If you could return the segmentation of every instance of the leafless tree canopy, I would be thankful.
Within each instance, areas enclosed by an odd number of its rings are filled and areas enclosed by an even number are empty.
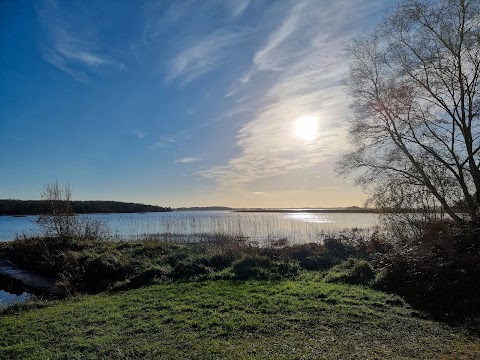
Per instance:
[[[71,202],[72,191],[69,185],[61,187],[56,180],[51,183],[47,184],[41,194],[41,198],[44,203],[44,213],[40,215],[37,222],[44,230],[47,235],[53,235],[63,237],[72,237],[75,220]]]
[[[358,38],[349,46],[350,70],[347,82],[354,115],[350,122],[350,133],[354,151],[345,156],[339,165],[340,171],[345,174],[354,173],[357,183],[371,189],[373,202],[378,206],[418,207],[426,205],[434,209],[441,209],[457,222],[473,221],[476,226],[480,226],[480,98],[479,94],[480,58],[480,0],[406,0],[399,4],[374,33]],[[461,206],[464,216],[458,211]]]
[[[72,193],[71,188],[68,184],[62,187],[56,180],[46,185],[41,195],[44,205],[44,213],[40,215],[37,221],[38,225],[43,229],[46,236],[55,236],[64,239],[82,239],[86,240],[99,239],[107,239],[110,235],[110,231],[106,223],[98,219],[93,219],[85,216],[81,217],[75,215],[72,206]]]

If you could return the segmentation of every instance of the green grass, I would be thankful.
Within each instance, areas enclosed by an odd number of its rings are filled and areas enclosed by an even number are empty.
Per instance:
[[[259,358],[282,359],[346,359],[411,359],[416,358],[435,359],[480,358],[480,340],[462,330],[422,318],[398,297],[358,286],[326,283],[311,273],[305,273],[296,280],[250,281],[217,280],[163,284],[113,294],[109,293],[68,299],[9,310],[0,315],[0,359],[94,359],[101,358],[124,359],[140,358],[184,359],[210,359],[214,358],[237,359]]]

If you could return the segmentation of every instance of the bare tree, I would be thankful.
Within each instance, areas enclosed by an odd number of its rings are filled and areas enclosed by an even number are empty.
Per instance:
[[[57,236],[65,238],[69,238],[73,236],[76,222],[75,215],[72,206],[71,198],[72,192],[70,187],[68,184],[63,187],[59,185],[57,179],[51,183],[47,184],[41,194],[41,198],[44,204],[44,212],[39,217],[37,221],[40,227],[42,227],[47,235],[52,236]]]
[[[95,219],[85,216],[77,216],[74,212],[72,204],[72,192],[71,187],[67,184],[61,187],[56,180],[51,183],[47,184],[41,194],[41,197],[44,203],[44,213],[40,215],[37,221],[38,225],[42,228],[47,236],[54,236],[66,239],[75,239],[92,240],[105,239],[110,236],[110,230],[105,222],[99,219]]]
[[[354,149],[340,161],[339,169],[342,174],[354,174],[357,183],[371,190],[374,205],[388,207],[425,207],[433,215],[441,208],[458,224],[473,223],[475,227],[480,227],[480,38],[480,0],[407,0],[400,3],[374,33],[357,38],[348,48],[350,59],[350,70],[347,85],[354,115],[351,119],[349,132]]]

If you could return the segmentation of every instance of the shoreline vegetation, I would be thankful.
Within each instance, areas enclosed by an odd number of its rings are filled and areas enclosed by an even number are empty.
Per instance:
[[[419,289],[426,289],[424,282],[411,276],[420,271],[425,275],[430,263],[406,271],[402,264],[406,261],[385,238],[373,236],[367,239],[342,236],[328,238],[321,244],[286,245],[280,240],[263,247],[254,246],[243,239],[217,235],[205,235],[203,240],[190,243],[178,238],[158,237],[140,241],[112,242],[97,238],[23,237],[0,245],[0,255],[22,268],[56,278],[63,295],[60,299],[29,302],[12,306],[0,312],[0,354],[12,359],[80,357],[85,358],[210,358],[337,358],[355,355],[361,358],[454,358],[475,359],[480,353],[480,331],[475,293],[469,293],[478,279],[465,279],[463,284],[448,283],[444,273],[439,274],[441,281],[428,279],[431,292],[419,293]],[[401,287],[407,283],[409,292]]]
[[[397,293],[415,306],[433,314],[448,314],[454,317],[480,313],[480,290],[475,284],[480,282],[480,262],[476,232],[459,234],[451,224],[437,222],[429,227],[415,243],[402,243],[393,241],[384,233],[374,232],[369,234],[351,233],[326,236],[322,242],[291,245],[286,239],[270,239],[260,246],[247,238],[216,234],[199,234],[193,235],[161,234],[146,236],[141,240],[111,241],[109,237],[96,236],[93,232],[83,232],[78,236],[67,237],[51,235],[18,237],[12,241],[0,243],[0,258],[21,269],[55,279],[56,285],[63,295],[93,294],[106,291],[130,289],[164,282],[213,280],[218,279],[251,280],[275,280],[294,277],[303,272],[317,272],[334,282],[365,285],[378,290]]]

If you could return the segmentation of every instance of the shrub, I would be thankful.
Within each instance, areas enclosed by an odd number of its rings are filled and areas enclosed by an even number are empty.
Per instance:
[[[322,244],[311,243],[307,244],[294,245],[278,248],[267,247],[261,249],[261,254],[274,259],[278,259],[287,262],[291,261],[298,262],[300,266],[308,270],[319,270],[328,268],[341,262],[343,260],[335,254],[333,254]]]
[[[114,285],[112,290],[119,291],[138,288],[156,283],[163,283],[168,282],[170,277],[171,273],[163,268],[151,267],[126,280],[118,282]]]
[[[266,256],[254,254],[255,255],[246,255],[232,264],[231,271],[234,278],[241,280],[255,279],[260,280],[269,280],[278,279],[284,277],[291,277],[297,275],[299,268],[298,263],[275,261]]]
[[[228,267],[240,256],[239,254],[229,250],[225,251],[221,251],[212,255],[208,260],[208,262],[211,266],[217,270],[222,270]]]
[[[308,270],[322,270],[330,268],[335,265],[341,262],[341,259],[329,253],[326,253],[322,255],[310,256],[300,260],[299,262],[302,267]]]
[[[346,237],[335,238],[334,237],[324,238],[324,246],[327,252],[336,257],[340,259],[347,259],[355,254],[355,248],[352,243],[351,245]]]
[[[375,277],[375,273],[369,262],[362,260],[351,258],[335,266],[330,270],[325,278],[325,282],[338,282],[350,284],[362,285],[366,285],[371,284]]]
[[[287,246],[277,249],[268,249],[270,248],[263,249],[264,253],[271,252],[269,253],[274,254],[278,257],[285,259],[292,259],[300,261],[308,257],[311,257],[323,255],[325,253],[325,249],[324,245],[320,244],[312,243],[307,244],[301,244],[297,245]]]
[[[195,259],[190,259],[182,261],[176,264],[172,271],[171,276],[174,280],[185,279],[197,279],[201,278],[206,275],[213,273],[214,269],[205,264],[206,263],[205,259],[199,258]]]
[[[400,245],[390,254],[385,259],[386,265],[375,281],[375,286],[379,289],[394,292],[404,297],[416,306],[436,312],[451,312],[476,313],[480,312],[480,252],[479,235],[477,231],[457,228],[446,222],[436,222],[431,224],[427,224],[422,234],[411,241]]]
[[[394,247],[391,240],[389,240],[375,231],[371,236],[358,242],[356,248],[356,252],[355,257],[365,259],[376,265],[381,266],[383,265],[383,261],[385,256],[393,251]]]
[[[58,257],[59,275],[59,280],[57,284],[60,288],[64,289],[67,294],[72,294],[78,292],[97,293],[107,290],[113,286],[116,282],[123,281],[133,275],[135,271],[133,262],[125,255],[116,250],[109,249],[101,253],[68,251],[63,253]]]

